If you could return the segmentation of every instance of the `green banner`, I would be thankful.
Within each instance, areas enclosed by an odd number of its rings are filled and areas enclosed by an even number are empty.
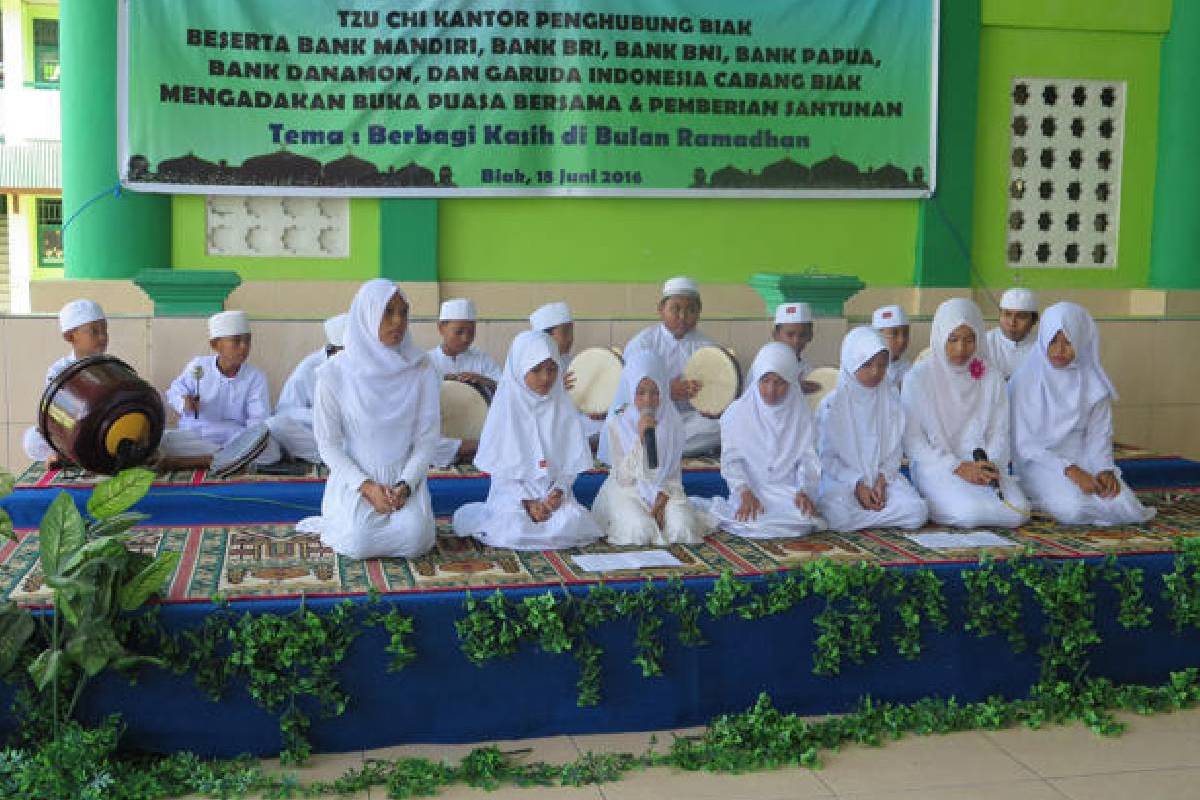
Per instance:
[[[600,0],[489,5],[475,2],[406,2],[387,0],[122,0],[120,174],[128,188],[161,192],[443,196],[493,194],[832,196],[925,196],[933,190],[937,0]]]

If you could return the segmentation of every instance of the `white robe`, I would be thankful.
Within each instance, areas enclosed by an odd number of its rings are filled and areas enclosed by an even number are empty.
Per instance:
[[[385,346],[378,338],[379,324],[390,298],[401,290],[389,281],[375,278],[360,288],[349,313],[346,350],[319,368],[314,409],[314,430],[322,461],[331,469],[322,500],[322,517],[303,520],[296,529],[321,532],[321,541],[342,555],[356,559],[375,557],[415,557],[431,549],[437,534],[425,475],[440,425],[439,376],[424,354],[412,344],[410,334],[396,347]],[[405,481],[411,493],[402,509],[380,514],[359,491],[367,479],[389,488]]]
[[[218,448],[225,446],[237,435],[251,426],[266,423],[271,411],[268,382],[265,373],[249,363],[243,363],[234,377],[225,377],[217,367],[217,354],[194,357],[177,378],[173,380],[166,394],[167,401],[179,415],[179,430],[185,433],[183,438],[193,435],[210,443]],[[270,439],[266,448],[254,461],[261,464],[277,462],[281,455],[278,444]],[[185,397],[199,393],[200,400],[198,418],[184,408]],[[202,371],[198,384],[194,374],[197,365]]]
[[[525,374],[546,359],[557,359],[557,345],[541,331],[525,331],[515,337],[481,437],[475,464],[492,475],[487,501],[462,505],[453,515],[453,527],[459,536],[473,536],[486,546],[525,550],[561,549],[585,545],[602,536],[590,512],[576,500],[572,488],[577,475],[591,466],[592,460],[576,411],[557,380],[546,397],[537,395],[524,384]],[[557,489],[563,493],[559,507],[544,522],[534,522],[525,509],[523,500],[542,501]]]
[[[900,392],[905,378],[913,367],[913,363],[907,356],[903,355],[897,360],[889,362],[886,379],[890,386],[898,392]]]
[[[501,369],[490,355],[471,346],[463,353],[453,357],[445,354],[440,344],[426,352],[442,379],[449,374],[468,372],[479,374],[498,383],[501,376]],[[433,452],[431,464],[438,467],[448,467],[456,462],[462,443],[461,439],[440,437]]]
[[[1014,449],[1014,467],[1035,506],[1064,524],[1117,525],[1142,523],[1152,518],[1157,510],[1143,506],[1122,478],[1112,456],[1112,402],[1117,396],[1099,361],[1099,343],[1094,321],[1080,305],[1063,302],[1046,309],[1039,326],[1037,346],[1009,381]],[[1073,464],[1093,475],[1110,470],[1118,477],[1119,493],[1112,499],[1083,493],[1064,473]],[[1047,347],[1061,329],[1076,351],[1075,362],[1058,370],[1048,361]]]
[[[287,380],[280,395],[275,414],[266,421],[272,435],[286,453],[295,458],[314,463],[320,460],[315,436],[313,432],[313,410],[317,379],[317,369],[329,360],[324,347],[307,355],[297,366]]]
[[[821,464],[821,487],[818,507],[832,530],[849,531],[872,527],[920,528],[929,517],[926,503],[900,472],[904,418],[898,395],[886,379],[872,390],[860,385],[853,373],[886,347],[880,335],[870,328],[860,327],[849,332],[843,340],[838,388],[825,397],[818,409],[819,453]],[[855,495],[855,487],[860,481],[871,488],[880,474],[886,480],[886,503],[880,511],[864,510]]]
[[[1009,474],[1010,448],[1009,403],[1004,379],[984,357],[976,357],[980,378],[972,378],[969,366],[958,368],[950,364],[945,354],[947,336],[962,324],[970,325],[976,333],[976,341],[982,341],[983,323],[978,307],[969,300],[957,298],[942,304],[934,317],[930,356],[914,367],[903,383],[902,400],[906,416],[904,448],[908,455],[913,483],[927,502],[933,523],[966,528],[990,526],[1014,528],[1028,520],[1029,503],[1015,478]],[[972,462],[975,449],[983,449],[1000,471],[1000,493],[990,487],[971,484],[953,472],[963,462]],[[939,418],[940,409],[946,409],[946,419]]]
[[[667,470],[669,476],[661,483],[661,490],[669,496],[664,511],[665,528],[661,530],[649,511],[657,496],[658,486],[651,498],[642,490],[656,475],[657,470],[649,470],[643,443],[638,439],[631,450],[625,452],[618,441],[612,439],[620,435],[610,429],[608,433],[614,463],[593,504],[593,514],[611,545],[664,546],[678,543],[689,544],[700,543],[712,527],[704,517],[702,512],[691,504],[682,485],[682,472],[680,462],[670,465],[660,464],[659,470]]]
[[[1000,372],[1006,380],[1014,374],[1024,360],[1033,350],[1036,344],[1037,338],[1036,334],[1031,332],[1020,342],[1014,342],[1006,336],[1001,328],[996,327],[987,332],[987,357]]]
[[[682,376],[689,358],[697,349],[717,344],[697,329],[690,330],[682,339],[677,339],[662,323],[642,329],[626,346],[626,355],[636,348],[645,348],[656,354],[665,365],[668,380],[673,380]],[[689,401],[684,400],[674,403],[683,420],[686,437],[684,456],[712,455],[720,450],[720,429],[719,420],[706,417],[692,407]]]
[[[23,438],[23,447],[27,458],[36,462],[45,461],[55,455],[55,450],[45,439],[36,425],[26,429]],[[58,359],[48,368],[44,385],[49,385],[60,373],[77,360],[72,353]]]
[[[799,385],[804,373],[802,360],[794,362],[793,350],[779,343],[771,343],[761,348],[751,368],[745,392],[721,417],[722,438],[721,473],[729,487],[729,497],[714,497],[710,510],[727,532],[750,538],[771,538],[800,536],[825,527],[824,520],[804,513],[795,505],[796,496],[803,492],[815,503],[819,495],[820,467],[815,448],[816,429],[812,413]],[[766,406],[759,393],[758,381],[767,373],[773,373],[788,382],[788,393],[777,407]],[[754,520],[739,521],[736,517],[743,489],[749,489],[763,506],[764,512]]]

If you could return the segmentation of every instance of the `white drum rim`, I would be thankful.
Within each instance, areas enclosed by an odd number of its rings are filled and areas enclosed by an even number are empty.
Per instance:
[[[441,413],[441,434],[442,438],[459,439],[468,439],[479,440],[490,403],[488,396],[483,390],[473,384],[451,379],[444,379],[439,394],[439,409]],[[447,430],[446,423],[448,417],[445,406],[447,384],[457,384],[470,390],[471,394],[466,394],[464,390],[454,389],[450,393],[456,393],[465,398],[475,395],[483,404],[483,415],[477,422],[470,420],[459,422],[458,427]]]

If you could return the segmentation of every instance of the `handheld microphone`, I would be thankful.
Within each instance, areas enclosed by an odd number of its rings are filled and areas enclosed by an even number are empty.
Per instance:
[[[648,427],[643,434],[643,442],[649,468],[653,470],[658,468],[658,461],[656,435],[656,429],[653,427]]]
[[[972,455],[974,462],[985,462],[989,460],[986,451],[982,448],[974,448]],[[990,487],[999,491],[999,481],[997,477],[989,482]]]

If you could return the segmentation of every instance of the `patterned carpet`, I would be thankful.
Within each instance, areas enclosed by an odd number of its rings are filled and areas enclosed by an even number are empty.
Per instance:
[[[167,602],[205,601],[217,595],[231,599],[311,595],[361,594],[373,589],[384,592],[418,592],[524,586],[560,586],[672,576],[689,577],[716,575],[725,570],[742,575],[762,574],[820,558],[897,565],[977,562],[980,548],[933,549],[920,545],[900,530],[872,530],[854,533],[822,533],[803,538],[750,540],[718,532],[699,545],[677,545],[669,548],[682,566],[599,573],[584,572],[572,559],[572,555],[644,549],[614,547],[603,543],[567,551],[517,552],[485,547],[473,540],[454,537],[446,520],[441,520],[435,549],[420,558],[355,560],[339,557],[314,535],[295,533],[291,524],[270,525],[139,527],[132,546],[148,554],[171,549],[182,553],[180,566],[164,588]],[[1028,549],[1038,556],[1062,558],[1109,554],[1170,553],[1180,537],[1200,535],[1200,487],[1138,493],[1144,502],[1158,507],[1158,517],[1144,525],[1102,530],[1063,526],[1038,518],[1017,531],[996,532],[1018,545],[991,549],[997,556]],[[30,531],[19,541],[0,546],[0,594],[24,604],[44,605],[49,597],[38,562],[38,532]]]

